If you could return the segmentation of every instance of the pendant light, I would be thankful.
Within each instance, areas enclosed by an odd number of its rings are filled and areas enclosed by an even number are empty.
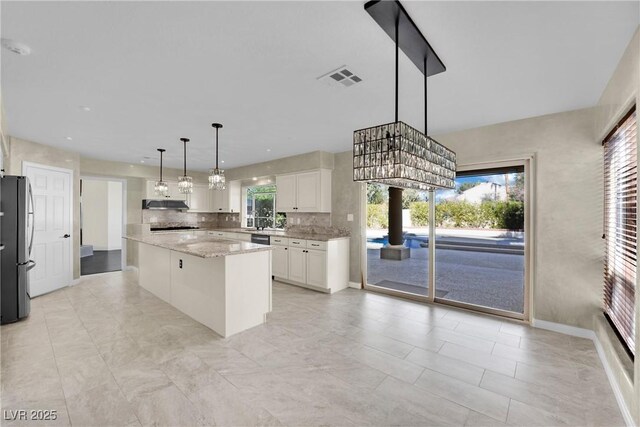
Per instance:
[[[427,77],[445,71],[446,68],[399,1],[370,1],[365,4],[365,9],[371,16],[395,42],[395,120],[389,123],[358,130],[353,133],[353,181],[381,183],[392,187],[422,190],[441,188],[450,189],[455,187],[456,165],[456,154],[446,147],[427,135]],[[401,49],[424,75],[425,129],[424,133],[399,120],[398,109],[399,53]]]
[[[160,174],[159,181],[156,181],[154,187],[155,195],[163,197],[168,197],[168,187],[167,183],[163,181],[163,153],[167,150],[158,147],[157,151],[160,152]]]
[[[191,194],[193,191],[193,184],[192,177],[186,175],[186,143],[191,140],[187,138],[179,138],[183,143],[184,157],[184,161],[183,176],[178,178],[178,188],[180,193],[187,194]]]
[[[210,174],[208,179],[209,183],[209,189],[218,190],[224,190],[226,187],[226,180],[224,174],[224,170],[219,169],[218,164],[219,157],[218,154],[218,130],[224,126],[218,123],[213,123],[211,127],[215,128],[216,142],[216,162],[215,169],[210,170]]]

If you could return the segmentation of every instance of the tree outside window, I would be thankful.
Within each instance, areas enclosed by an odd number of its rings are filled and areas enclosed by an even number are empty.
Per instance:
[[[286,214],[276,212],[276,185],[253,186],[247,189],[247,198],[246,202],[247,208],[247,227],[284,228],[286,224]]]

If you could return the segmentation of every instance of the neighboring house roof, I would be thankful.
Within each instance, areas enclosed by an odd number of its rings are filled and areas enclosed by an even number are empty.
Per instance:
[[[506,188],[502,185],[496,184],[489,182],[482,182],[484,183],[479,183],[475,186],[466,190],[460,194],[452,194],[444,199],[448,200],[465,201],[471,203],[478,204],[485,200],[491,200],[506,201],[507,197]]]

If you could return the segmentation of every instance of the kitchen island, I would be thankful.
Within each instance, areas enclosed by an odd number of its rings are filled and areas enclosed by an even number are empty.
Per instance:
[[[265,322],[267,313],[271,311],[271,247],[242,241],[223,239],[208,235],[196,235],[192,233],[137,233],[126,235],[126,239],[137,242],[139,277],[140,286],[221,335],[227,337]]]

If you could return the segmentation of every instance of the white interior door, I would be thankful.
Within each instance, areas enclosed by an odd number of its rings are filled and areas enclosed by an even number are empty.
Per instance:
[[[72,279],[71,247],[72,243],[72,170],[50,167],[24,162],[23,167],[23,174],[29,178],[32,187],[34,202],[34,238],[31,258],[36,262],[36,266],[31,271],[30,281],[31,297],[38,296],[69,285]]]

